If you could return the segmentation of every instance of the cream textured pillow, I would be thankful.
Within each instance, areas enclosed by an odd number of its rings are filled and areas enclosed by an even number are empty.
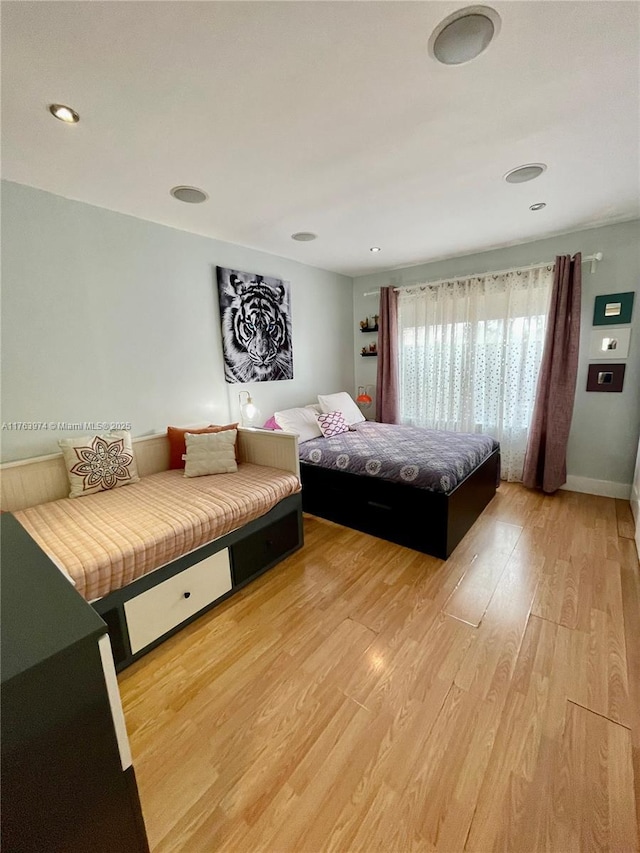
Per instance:
[[[213,433],[194,434],[186,432],[185,436],[186,448],[184,477],[195,477],[214,474],[237,472],[238,468],[235,456],[235,445],[237,430],[233,429],[229,429]]]
[[[300,407],[281,411],[274,414],[275,421],[282,430],[297,433],[300,443],[322,436],[320,428],[317,422],[317,414],[313,409],[306,407]]]
[[[132,447],[131,434],[127,431],[115,431],[109,433],[91,436],[61,439],[58,443],[63,453],[70,485],[70,497],[80,497],[137,482],[139,479]]]
[[[346,392],[338,392],[338,393],[327,395],[319,395],[318,400],[322,413],[327,414],[337,411],[342,413],[347,424],[350,425],[365,421],[365,417],[349,394]]]

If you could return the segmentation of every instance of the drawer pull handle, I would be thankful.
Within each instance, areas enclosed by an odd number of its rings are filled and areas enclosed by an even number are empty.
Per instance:
[[[187,591],[183,593],[183,597],[186,599],[187,599],[191,596],[191,592],[189,591]]]
[[[267,540],[266,541],[266,546],[270,548],[271,547],[273,546],[273,540],[269,540],[271,539]]]

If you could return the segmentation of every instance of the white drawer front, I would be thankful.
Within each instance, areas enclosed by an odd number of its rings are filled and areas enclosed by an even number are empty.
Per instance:
[[[137,596],[124,604],[132,652],[134,654],[230,590],[232,586],[229,556],[228,549],[224,549]]]
[[[122,770],[127,770],[132,763],[132,759],[125,721],[114,664],[109,636],[106,634],[99,638],[98,643],[108,695],[116,737],[120,754]]]

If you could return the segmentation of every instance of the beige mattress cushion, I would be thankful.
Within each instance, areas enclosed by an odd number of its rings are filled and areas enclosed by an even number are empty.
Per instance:
[[[67,498],[15,512],[15,516],[53,561],[70,575],[78,591],[90,602],[126,585],[145,574],[263,515],[284,498],[300,490],[299,481],[294,475],[279,469],[245,463],[239,465],[237,473],[185,478],[182,470],[171,470],[142,478],[139,482],[117,489],[75,499]]]

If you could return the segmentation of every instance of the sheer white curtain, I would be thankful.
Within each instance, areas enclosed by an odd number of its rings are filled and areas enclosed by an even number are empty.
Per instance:
[[[502,479],[521,481],[526,444],[535,398],[537,378],[542,354],[553,275],[551,266],[406,288],[398,292],[398,324],[401,422],[436,429],[464,432],[483,432],[493,436],[501,443]]]

